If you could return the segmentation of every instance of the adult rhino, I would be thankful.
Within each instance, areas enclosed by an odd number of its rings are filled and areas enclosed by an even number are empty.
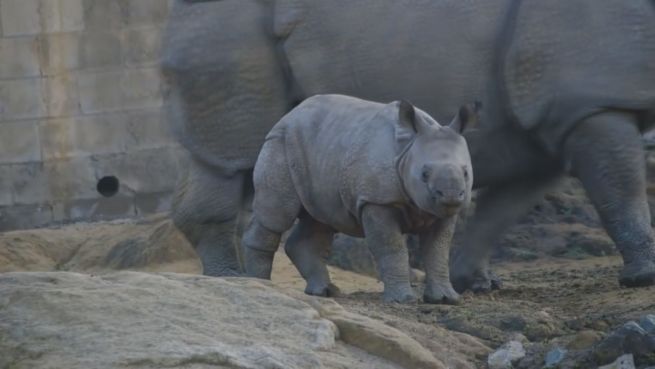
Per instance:
[[[178,0],[174,3],[166,37],[162,68],[168,84],[166,107],[178,139],[192,154],[188,175],[181,180],[173,204],[173,220],[197,249],[206,275],[234,275],[240,270],[235,243],[235,226],[240,211],[252,193],[251,172],[267,132],[286,111],[305,98],[320,93],[338,93],[384,102],[406,98],[440,121],[450,121],[456,107],[477,99],[484,101],[482,128],[465,133],[473,161],[475,188],[484,188],[463,244],[452,261],[451,278],[457,289],[485,290],[496,286],[488,267],[491,242],[531,206],[559,176],[568,173],[580,179],[623,257],[624,265],[619,281],[629,287],[655,284],[655,240],[647,204],[641,134],[655,122],[655,2],[648,0],[230,0],[202,2]]]

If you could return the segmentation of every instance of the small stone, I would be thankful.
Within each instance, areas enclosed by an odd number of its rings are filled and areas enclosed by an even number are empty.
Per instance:
[[[655,315],[651,314],[650,314],[643,316],[640,320],[639,325],[646,331],[650,334],[651,334],[655,335]]]
[[[647,331],[643,329],[640,325],[633,321],[628,321],[630,322],[625,323],[623,327],[619,330],[622,330],[631,331],[640,335],[646,335]]]
[[[564,358],[567,352],[568,351],[559,347],[557,347],[547,353],[546,355],[545,362],[545,366],[549,368],[554,367],[561,362]]]
[[[593,330],[584,330],[577,333],[572,340],[568,343],[567,348],[571,350],[583,350],[587,349],[591,347],[602,339],[601,333]]]
[[[620,357],[616,359],[613,363],[603,366],[602,366],[597,369],[635,369],[634,359],[632,354],[628,354]]]
[[[517,341],[510,341],[501,347],[496,351],[488,356],[488,363],[489,369],[510,369],[514,366],[512,364],[516,362],[522,358],[526,355],[525,349],[521,343]]]
[[[655,337],[647,333],[640,325],[633,321],[630,321],[615,331],[610,334],[597,345],[594,347],[593,354],[596,360],[600,364],[608,363],[616,358],[624,354],[632,354],[637,358],[649,357],[655,350]]]

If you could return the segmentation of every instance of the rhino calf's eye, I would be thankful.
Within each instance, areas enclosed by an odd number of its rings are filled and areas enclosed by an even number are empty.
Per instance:
[[[421,175],[422,181],[427,183],[429,179],[430,175],[429,170],[425,169],[424,168]]]

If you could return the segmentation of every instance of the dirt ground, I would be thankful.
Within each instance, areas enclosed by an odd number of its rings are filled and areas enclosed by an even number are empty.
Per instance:
[[[348,309],[363,315],[378,319],[407,333],[429,349],[437,342],[442,346],[449,343],[440,342],[440,328],[465,333],[476,338],[466,350],[465,356],[478,367],[483,367],[488,353],[510,339],[523,340],[530,356],[521,362],[522,367],[540,367],[546,351],[555,346],[584,350],[614,328],[648,313],[655,314],[655,287],[632,289],[620,288],[617,282],[621,261],[618,256],[592,257],[577,259],[544,256],[534,260],[495,264],[495,269],[504,280],[504,289],[485,295],[464,294],[461,306],[419,304],[409,305],[385,304],[381,302],[382,284],[374,278],[331,267],[332,278],[344,293],[335,300]],[[144,220],[72,225],[56,228],[9,232],[0,235],[0,272],[62,270],[98,273],[119,269],[127,269],[157,272],[164,271],[188,273],[200,273],[200,265],[191,248],[164,216]],[[272,280],[278,288],[302,291],[304,282],[283,252],[278,252]],[[420,283],[416,287],[420,294]]]

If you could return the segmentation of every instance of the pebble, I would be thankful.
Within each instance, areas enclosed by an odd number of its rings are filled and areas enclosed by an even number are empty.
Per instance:
[[[632,354],[628,354],[621,356],[614,361],[613,363],[603,366],[602,366],[597,369],[635,369],[634,359]]]
[[[602,333],[592,330],[584,330],[577,333],[572,340],[568,343],[567,348],[571,350],[583,350],[587,349],[591,347],[595,344],[602,339]]]
[[[514,366],[511,364],[515,363],[526,355],[525,349],[520,341],[509,341],[488,357],[488,363],[489,369],[510,369]]]
[[[655,335],[655,315],[651,314],[650,314],[643,316],[640,320],[639,325],[646,331],[650,334],[651,334]]]
[[[649,335],[640,325],[633,321],[624,324],[623,326],[611,333],[595,346],[593,350],[593,355],[598,363],[607,363],[624,354],[632,354],[639,359],[651,355],[655,350],[655,335]]]
[[[568,351],[559,347],[556,347],[547,353],[545,359],[545,367],[549,368],[554,367],[561,362],[564,358],[567,352]]]

